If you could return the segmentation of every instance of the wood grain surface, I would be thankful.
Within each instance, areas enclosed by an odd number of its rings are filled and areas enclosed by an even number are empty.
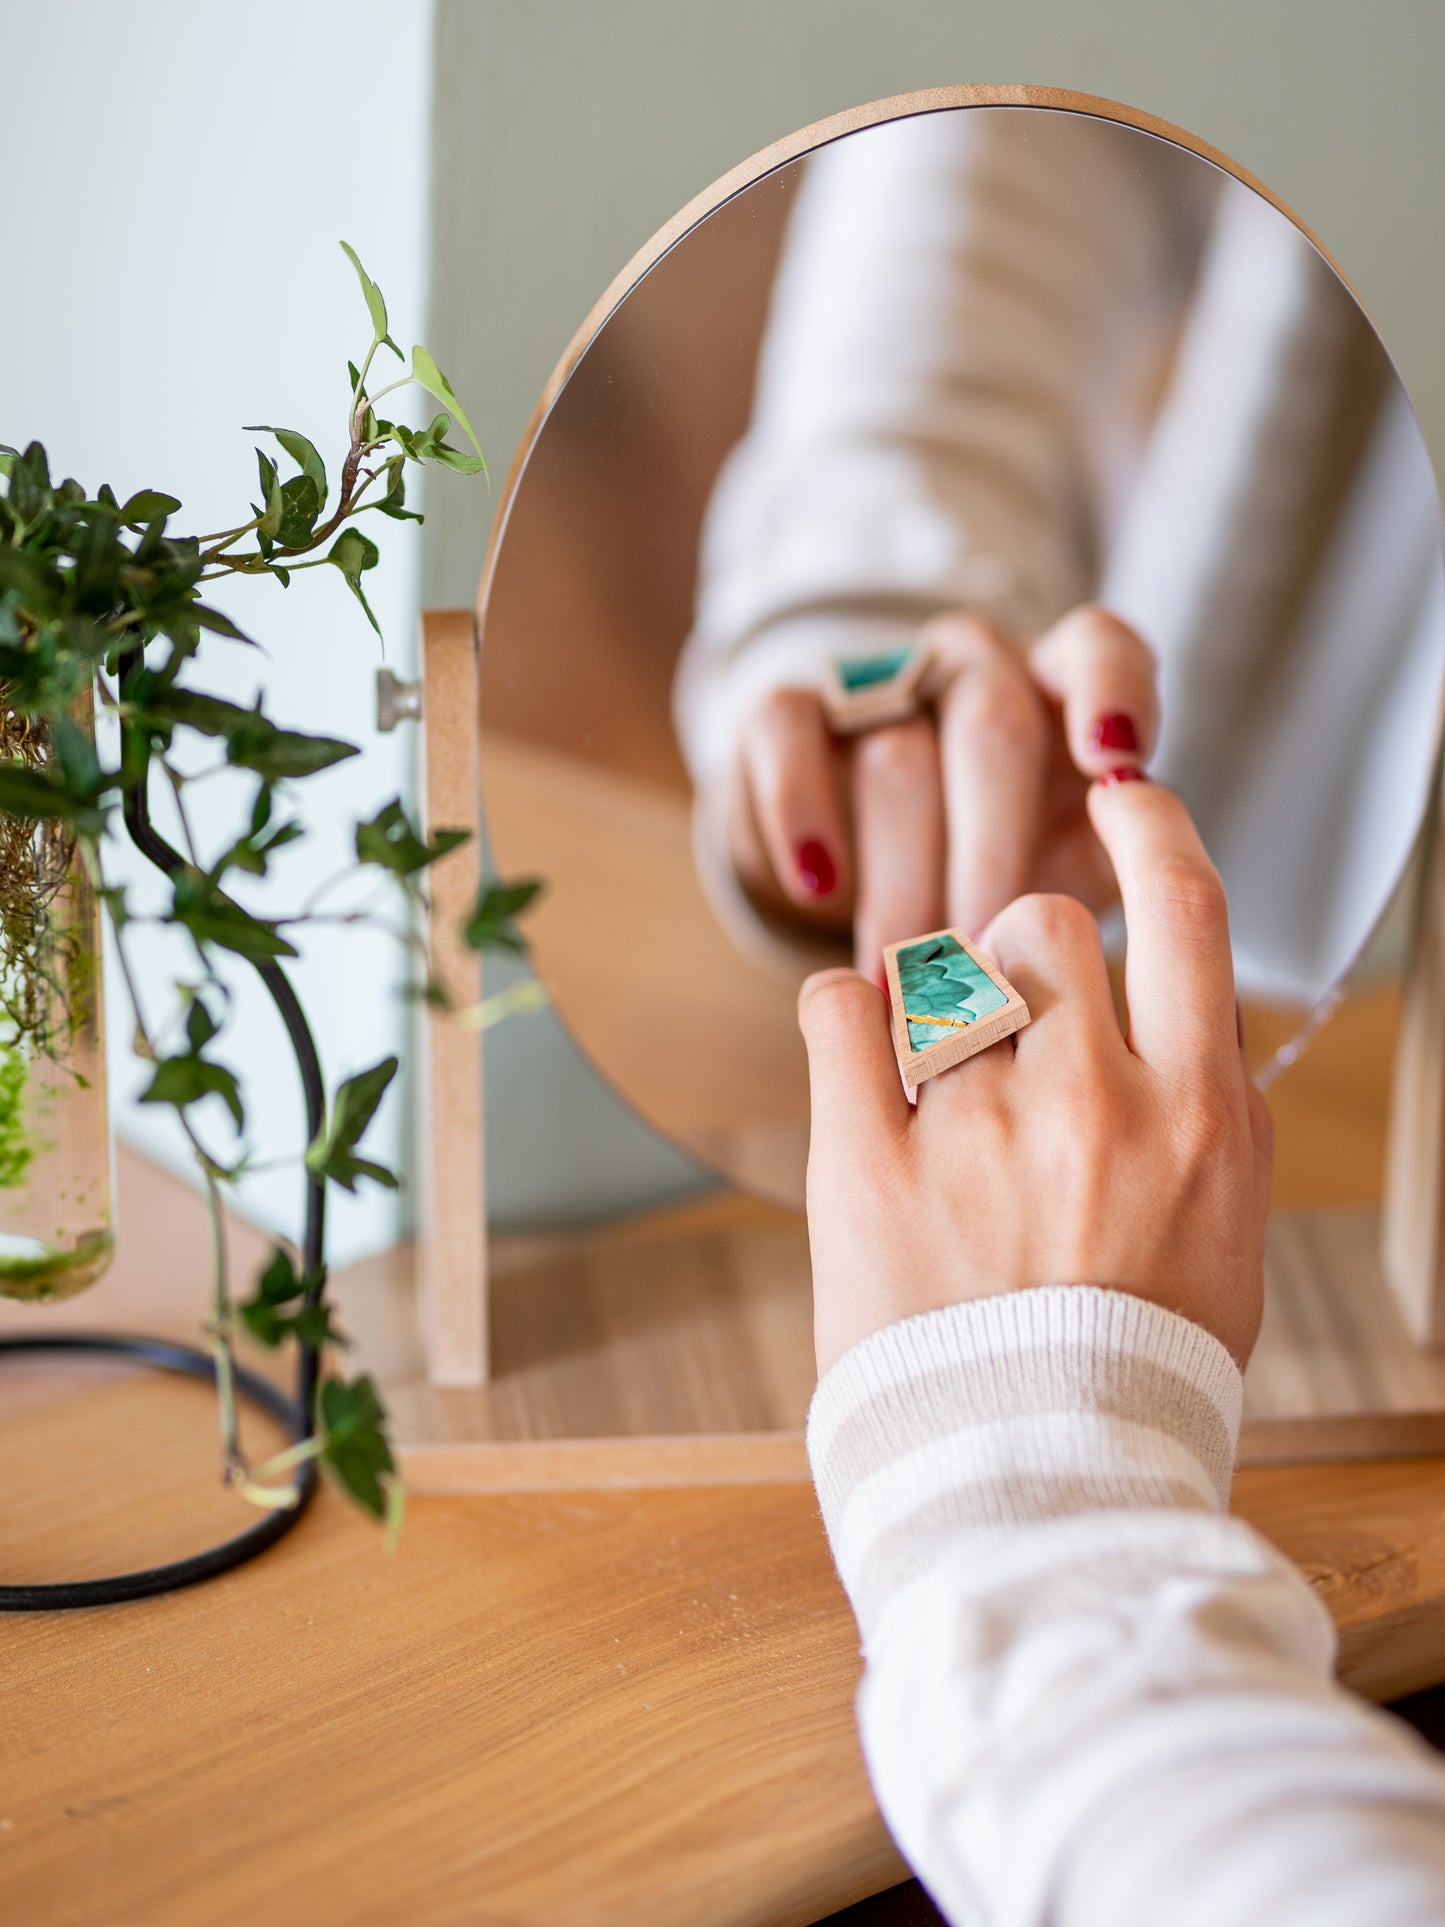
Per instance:
[[[0,1917],[8,1922],[227,1927],[260,1919],[524,1927],[702,1927],[807,1922],[904,1877],[867,1788],[852,1725],[857,1639],[805,1484],[700,1491],[413,1500],[399,1552],[388,1559],[374,1530],[329,1492],[299,1529],[261,1561],[206,1588],[133,1607],[5,1622],[0,1656],[6,1739],[0,1754]],[[6,1491],[3,1528],[7,1577],[79,1572],[134,1553],[136,1526],[150,1517],[149,1557],[213,1525],[210,1411],[186,1389],[137,1380],[0,1421],[0,1452],[35,1475]],[[1422,1687],[1442,1672],[1445,1463],[1268,1469],[1241,1475],[1236,1503],[1309,1572],[1341,1626],[1344,1677],[1377,1697]],[[124,1513],[104,1503],[103,1484],[135,1496]]]
[[[806,1483],[777,1481],[698,1488],[413,1498],[398,1554],[386,1558],[375,1531],[329,1491],[292,1535],[252,1566],[190,1593],[107,1611],[0,1621],[0,1921],[47,1927],[223,1927],[266,1918],[380,1927],[801,1927],[904,1877],[870,1795],[853,1732],[858,1643]],[[10,1579],[79,1576],[193,1549],[235,1526],[239,1502],[216,1490],[214,1413],[203,1390],[121,1371],[56,1373],[0,1360],[0,1458],[11,1469],[0,1504],[0,1574]],[[1371,1697],[1390,1699],[1445,1679],[1445,1458],[1269,1467],[1239,1474],[1235,1505],[1303,1566],[1340,1626],[1342,1676]],[[204,1214],[184,1185],[122,1154],[118,1266],[86,1296],[46,1314],[46,1325],[90,1324],[194,1336],[204,1307]],[[1366,1102],[1388,1020],[1364,1005],[1354,1075],[1336,1068],[1302,1104],[1321,1148],[1315,1181],[1330,1181],[1330,1120]],[[500,1270],[535,1283],[555,1256],[514,1244]],[[244,1276],[266,1248],[254,1230],[232,1226],[233,1261]],[[667,1218],[626,1235],[664,1253],[679,1227]],[[697,1229],[720,1233],[741,1207],[720,1198]],[[0,1305],[0,1330],[35,1330],[34,1311]],[[1341,1154],[1340,1176],[1368,1190],[1370,1162]]]
[[[425,834],[461,828],[471,837],[428,872],[428,937],[431,972],[451,1000],[451,1010],[428,1007],[422,1093],[422,1235],[419,1271],[421,1318],[429,1377],[439,1385],[473,1385],[485,1382],[489,1365],[483,1170],[482,1032],[459,1024],[455,1013],[477,1006],[482,994],[481,957],[461,944],[457,933],[475,906],[481,873],[479,758],[475,718],[478,680],[475,625],[469,611],[424,611],[422,619]]]

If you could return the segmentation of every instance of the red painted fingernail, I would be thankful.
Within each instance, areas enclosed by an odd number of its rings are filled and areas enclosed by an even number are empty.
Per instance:
[[[1139,746],[1135,722],[1126,712],[1115,712],[1099,718],[1092,727],[1089,738],[1090,748],[1095,751],[1136,752]]]
[[[817,839],[807,839],[797,847],[796,856],[797,871],[806,890],[811,894],[822,897],[830,896],[836,887],[837,875],[833,860],[825,845]]]
[[[1136,781],[1147,782],[1149,778],[1144,770],[1134,765],[1118,766],[1106,772],[1096,779],[1100,783],[1107,786]]]

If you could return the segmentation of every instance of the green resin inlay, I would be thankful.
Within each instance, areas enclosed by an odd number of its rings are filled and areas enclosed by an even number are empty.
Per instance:
[[[0,1254],[0,1297],[32,1302],[63,1299],[75,1295],[97,1279],[108,1267],[114,1247],[113,1234],[106,1228],[83,1235],[72,1249],[52,1248],[17,1254]]]
[[[896,963],[910,1043],[916,1053],[943,1042],[953,1028],[969,1025],[1006,1005],[1008,997],[955,939],[947,934],[901,948],[897,953]],[[912,1021],[916,1018],[946,1021]]]
[[[838,677],[844,689],[851,693],[885,684],[895,679],[907,665],[913,653],[913,644],[907,644],[901,648],[883,654],[839,660],[836,665]]]

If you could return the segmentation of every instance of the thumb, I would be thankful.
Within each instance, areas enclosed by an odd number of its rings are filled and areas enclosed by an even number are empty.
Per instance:
[[[893,1141],[907,1128],[912,1112],[902,1084],[891,1039],[887,1002],[880,990],[859,972],[840,968],[817,973],[807,979],[800,992],[798,1014],[809,1062],[812,1122],[811,1160],[866,1157],[869,1148]]]

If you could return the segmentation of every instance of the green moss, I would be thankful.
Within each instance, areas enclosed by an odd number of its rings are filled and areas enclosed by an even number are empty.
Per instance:
[[[84,1235],[71,1250],[54,1248],[23,1255],[0,1255],[0,1297],[32,1302],[64,1299],[76,1294],[98,1279],[108,1266],[113,1252],[114,1236],[108,1228]]]
[[[32,1146],[28,1140],[23,1118],[23,1102],[28,1066],[23,1053],[13,1048],[0,1053],[0,1188],[14,1188],[22,1182],[32,1158]]]
[[[945,935],[905,947],[896,954],[899,979],[910,1042],[915,1053],[942,1042],[952,1027],[970,1024],[1007,1004],[1007,996],[951,935]],[[936,1020],[916,1022],[913,1018]]]

